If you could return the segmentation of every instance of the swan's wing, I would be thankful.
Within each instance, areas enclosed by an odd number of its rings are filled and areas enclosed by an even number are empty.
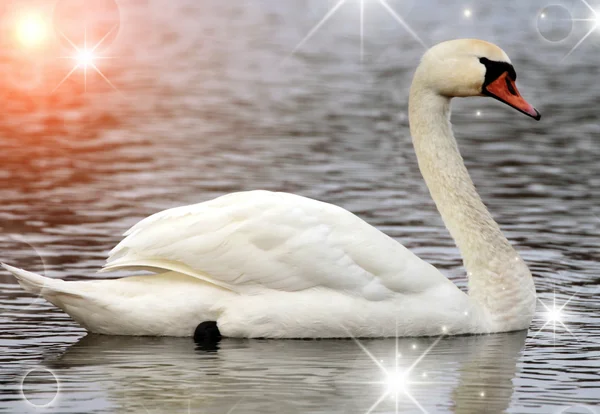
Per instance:
[[[337,206],[290,194],[261,191],[232,193],[204,203],[166,210],[144,219],[124,234],[128,236],[110,252],[105,270],[143,268],[172,270],[190,275],[231,290],[240,292],[266,288],[287,291],[295,291],[318,287],[340,290],[378,300],[394,292],[409,293],[420,292],[441,284],[453,284],[432,266],[423,261],[397,242],[351,213]]]

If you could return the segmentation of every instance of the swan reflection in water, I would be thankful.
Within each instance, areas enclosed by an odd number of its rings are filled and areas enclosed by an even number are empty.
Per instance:
[[[262,340],[224,339],[215,350],[200,349],[188,338],[127,337],[90,334],[82,338],[59,357],[44,363],[61,378],[61,396],[59,404],[68,404],[72,400],[92,399],[91,403],[109,407],[119,412],[284,413],[320,412],[325,413],[428,412],[452,411],[458,413],[501,412],[509,406],[513,390],[512,382],[517,370],[516,365],[525,342],[526,331],[501,334],[436,338],[361,339],[359,344],[351,340],[284,341]],[[399,390],[390,389],[399,384],[390,383],[376,361],[389,372],[395,372],[396,362],[400,373],[412,366]]]

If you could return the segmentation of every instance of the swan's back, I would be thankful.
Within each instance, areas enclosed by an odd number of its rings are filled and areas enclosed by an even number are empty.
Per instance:
[[[136,224],[126,233],[127,237],[111,251],[105,269],[150,268],[160,271],[171,270],[190,275],[239,293],[265,288],[291,292],[320,287],[349,292],[374,300],[382,300],[395,293],[419,293],[440,284],[452,284],[432,266],[420,259],[400,244],[353,214],[337,206],[291,194],[262,191],[250,191],[230,194],[199,204],[171,209],[153,215]]]

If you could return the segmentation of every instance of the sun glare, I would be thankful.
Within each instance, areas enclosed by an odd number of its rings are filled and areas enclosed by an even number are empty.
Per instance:
[[[547,313],[547,318],[549,322],[561,322],[562,316],[560,309],[553,307]]]
[[[80,50],[77,54],[76,58],[78,65],[83,67],[85,68],[89,66],[93,65],[94,57],[93,51],[89,50]]]
[[[393,373],[389,373],[386,380],[387,390],[388,393],[395,394],[406,391],[406,374],[399,372],[395,372]]]
[[[41,16],[34,14],[33,14],[22,17],[17,26],[17,37],[20,43],[26,47],[37,47],[45,41],[47,34],[47,26]]]

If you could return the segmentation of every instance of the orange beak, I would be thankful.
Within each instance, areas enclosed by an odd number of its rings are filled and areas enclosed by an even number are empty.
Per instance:
[[[521,96],[516,86],[515,81],[508,77],[508,72],[505,72],[488,85],[483,88],[483,93],[496,99],[539,121],[542,115]]]

